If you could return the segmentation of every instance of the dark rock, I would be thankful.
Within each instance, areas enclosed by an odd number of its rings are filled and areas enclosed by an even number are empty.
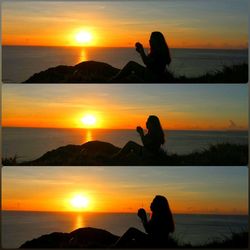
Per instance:
[[[55,232],[53,233],[41,236],[41,237],[34,239],[30,241],[26,241],[25,243],[20,246],[20,248],[61,248],[67,246],[70,239],[70,237],[68,233],[65,233]]]
[[[41,237],[26,242],[19,247],[21,248],[101,248],[108,247],[114,244],[118,240],[119,236],[114,235],[109,232],[105,230],[101,229],[87,227],[85,228],[81,228],[74,231],[70,233],[61,233],[57,232],[41,236]]]
[[[67,83],[68,81],[68,80],[73,73],[73,67],[71,66],[67,66],[61,65],[56,67],[50,68],[44,71],[39,72],[41,73],[36,73],[24,82],[25,83]]]
[[[113,76],[119,72],[119,69],[113,67],[107,63],[91,61],[87,61],[78,64],[74,66],[68,66],[62,65],[45,70],[35,74],[25,81],[24,83],[89,83],[97,83],[108,82]]]
[[[92,141],[86,143],[82,145],[70,145],[64,146],[48,152],[39,158],[33,161],[23,163],[22,165],[31,165],[52,166],[50,165],[57,166],[66,166],[99,165],[103,165],[103,162],[116,153],[121,149],[109,143],[98,141]]]
[[[118,160],[112,157],[121,149],[109,143],[100,141],[91,141],[81,145],[69,145],[63,146],[53,150],[47,152],[43,155],[37,159],[32,161],[19,163],[19,165],[42,166],[87,166],[110,165],[120,165],[124,166],[129,165],[143,165],[167,165],[168,157],[165,152],[160,152],[156,155],[138,155],[133,152],[123,157]]]
[[[119,236],[114,235],[107,231],[106,230],[93,228],[87,227],[89,228],[81,228],[74,231],[70,233],[70,236],[69,247],[107,247],[113,245],[119,238]]]

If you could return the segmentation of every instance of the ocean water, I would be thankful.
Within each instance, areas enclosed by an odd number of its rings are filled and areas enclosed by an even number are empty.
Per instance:
[[[2,153],[3,157],[12,157],[17,154],[19,161],[30,160],[36,159],[48,151],[70,144],[80,145],[86,142],[95,140],[109,142],[118,147],[122,147],[130,140],[141,143],[138,133],[134,130],[119,130],[97,129],[88,130],[84,129],[61,129],[29,128],[4,128],[2,130]],[[193,151],[201,150],[206,148],[210,145],[225,142],[241,144],[248,144],[248,131],[164,131],[166,142],[164,146],[165,150],[170,153],[187,154]]]
[[[54,232],[70,232],[81,227],[93,227],[107,230],[112,233],[120,236],[130,227],[135,227],[143,231],[143,228],[139,219],[136,214],[128,213],[81,213],[59,212],[26,212],[2,211],[2,247],[7,248],[17,248],[26,241],[40,236],[44,234],[48,234]],[[205,243],[211,240],[216,239],[220,240],[227,236],[230,236],[231,232],[240,232],[243,230],[248,228],[248,216],[242,215],[194,215],[176,214],[174,217],[176,228],[175,233],[172,235],[183,243],[189,242],[195,245]]]
[[[134,48],[90,48],[68,47],[40,47],[18,46],[2,46],[2,81],[5,83],[19,83],[26,80],[35,73],[60,65],[75,65],[83,61],[92,60],[105,62],[117,68],[122,68],[128,61],[133,60],[142,64],[141,58]],[[243,62],[248,63],[248,50],[232,50],[198,49],[171,49],[172,62],[170,68],[176,75],[198,76],[210,71],[220,70],[225,65],[239,64]]]

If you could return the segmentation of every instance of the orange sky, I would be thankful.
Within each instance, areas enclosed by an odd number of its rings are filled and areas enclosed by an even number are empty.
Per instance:
[[[87,84],[59,85],[54,84],[46,85],[39,84],[27,85],[15,85],[7,84],[2,87],[3,93],[2,98],[3,102],[2,111],[2,125],[16,127],[34,127],[75,128],[84,128],[88,127],[80,121],[87,114],[91,114],[96,117],[96,123],[90,127],[95,128],[116,129],[133,129],[139,125],[145,128],[145,124],[147,119],[150,114],[154,114],[159,117],[163,128],[173,130],[178,129],[187,130],[191,129],[202,130],[227,130],[231,129],[238,130],[247,129],[248,125],[248,121],[247,86],[235,84],[229,85],[225,84],[217,85],[188,85],[190,84],[164,85],[159,84],[151,85],[103,85]]]
[[[210,0],[209,4],[205,1],[191,1],[186,2],[182,1],[177,3],[176,1],[148,1],[142,5],[140,1],[117,1],[114,3],[102,1],[100,2],[90,2],[86,1],[80,2],[39,2],[31,4],[28,2],[12,2],[5,1],[2,6],[2,43],[5,45],[31,45],[54,46],[82,46],[115,47],[133,47],[136,41],[141,41],[147,48],[150,34],[154,30],[160,30],[165,36],[170,47],[183,48],[248,48],[248,31],[247,26],[248,22],[247,5],[247,1],[228,1],[223,0],[219,1]],[[91,42],[85,43],[78,43],[74,36],[81,30],[87,31],[91,33],[93,38]]]
[[[3,210],[22,210],[45,211],[78,211],[101,212],[136,212],[139,207],[143,207],[149,212],[150,203],[156,194],[161,194],[166,196],[174,213],[210,213],[233,214],[247,214],[248,208],[248,200],[247,183],[248,169],[241,167],[211,167],[207,168],[201,167],[180,167],[176,168],[170,167],[155,167],[151,168],[145,167],[136,167],[132,168],[120,167],[83,167],[79,168],[75,167],[38,167],[34,168],[26,167],[3,167],[2,198],[2,206]],[[89,198],[89,205],[82,210],[78,210],[71,205],[70,200],[77,194],[81,194]]]

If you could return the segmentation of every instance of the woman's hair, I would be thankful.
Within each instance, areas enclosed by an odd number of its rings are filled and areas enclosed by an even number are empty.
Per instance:
[[[166,197],[160,195],[156,195],[150,206],[152,213],[151,219],[153,219],[157,216],[160,220],[164,220],[165,219],[168,224],[168,227],[170,232],[174,232],[175,227],[173,218],[171,210],[169,206],[168,201]]]
[[[150,40],[150,53],[152,54],[156,54],[160,55],[164,57],[166,61],[166,63],[168,66],[171,62],[171,58],[169,49],[165,39],[162,33],[158,31],[155,31],[151,33]]]
[[[164,137],[164,133],[162,128],[158,117],[154,115],[150,115],[148,118],[147,123],[148,134],[155,138],[155,139],[159,140],[160,144],[164,144],[165,140]]]

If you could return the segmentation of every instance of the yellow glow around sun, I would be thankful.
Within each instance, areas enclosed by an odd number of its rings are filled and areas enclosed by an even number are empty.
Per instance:
[[[83,117],[81,119],[82,124],[86,126],[87,127],[92,127],[96,125],[97,121],[95,116],[90,114],[86,115]]]
[[[79,195],[75,195],[70,201],[70,203],[73,209],[80,210],[87,209],[89,206],[89,198],[80,194]]]
[[[92,41],[93,37],[90,31],[86,31],[83,30],[79,31],[75,34],[75,41],[79,44],[90,44]]]

